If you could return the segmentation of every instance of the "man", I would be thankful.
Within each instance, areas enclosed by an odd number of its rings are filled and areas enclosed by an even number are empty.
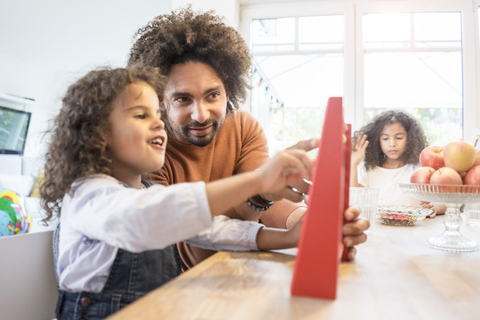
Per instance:
[[[137,32],[137,40],[131,50],[129,64],[140,63],[157,67],[167,76],[164,107],[162,113],[169,135],[165,164],[161,171],[154,174],[152,180],[165,185],[184,182],[213,181],[239,173],[254,170],[268,159],[268,149],[266,137],[258,122],[247,112],[238,110],[240,103],[244,102],[249,84],[251,57],[246,43],[236,30],[224,24],[220,18],[209,13],[195,13],[188,8],[167,15],[159,16]],[[246,220],[260,220],[269,227],[289,228],[305,213],[306,207],[301,201],[309,186],[305,184],[288,188],[277,194],[264,194],[253,197],[224,213],[231,218]],[[349,215],[346,219],[352,221],[344,229],[346,245],[350,248],[348,259],[353,260],[355,253],[353,246],[367,240],[363,232],[368,226],[368,220],[355,221],[355,217]],[[214,253],[179,242],[178,247],[184,269],[190,268]],[[301,142],[294,147],[308,151],[316,146],[316,139]]]

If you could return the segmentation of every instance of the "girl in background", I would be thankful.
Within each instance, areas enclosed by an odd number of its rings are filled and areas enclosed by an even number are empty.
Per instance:
[[[275,191],[309,177],[313,165],[304,150],[294,149],[281,152],[255,171],[206,184],[202,182],[179,184],[167,187],[156,185],[141,179],[142,174],[158,170],[163,166],[167,141],[164,124],[160,118],[161,99],[164,88],[164,79],[156,68],[132,68],[126,69],[101,69],[92,71],[69,87],[59,114],[55,120],[45,166],[45,181],[41,187],[42,205],[47,212],[46,222],[56,215],[60,218],[58,254],[55,264],[59,285],[59,296],[56,313],[59,320],[72,319],[102,319],[180,274],[180,261],[175,243],[187,239],[192,245],[215,250],[259,250],[295,247],[299,238],[301,222],[288,230],[269,229],[256,222],[235,220],[219,215],[235,205],[256,194]],[[366,240],[363,232],[369,223],[357,224],[356,231],[346,235],[351,246]],[[358,217],[358,210],[350,209],[345,212],[354,220]],[[251,205],[260,208],[261,204],[253,203]]]
[[[426,146],[426,138],[420,123],[411,115],[399,110],[391,110],[380,113],[368,124],[354,133],[352,150],[350,185],[353,187],[380,188],[378,204],[385,205],[422,206],[433,210],[432,218],[437,214],[446,212],[444,205],[436,205],[426,202],[422,202],[406,195],[399,188],[399,182],[409,182],[412,174],[421,167],[419,160],[420,154]],[[360,165],[363,158],[364,164]]]

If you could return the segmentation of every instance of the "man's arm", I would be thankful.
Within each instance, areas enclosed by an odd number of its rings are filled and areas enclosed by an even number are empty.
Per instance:
[[[235,168],[236,173],[252,171],[258,168],[269,159],[268,146],[267,139],[263,130],[258,122],[252,115],[247,112],[241,111],[237,111],[236,116],[239,117],[237,125],[239,126],[238,130],[242,131],[242,140],[241,153]],[[281,200],[283,196],[278,196],[276,202],[267,210],[263,212],[259,212],[252,209],[244,202],[234,207],[238,216],[245,220],[254,221],[261,220],[262,223],[269,227],[285,229],[287,220],[289,217],[297,208],[302,207],[306,208],[304,202],[296,203],[286,200]],[[303,197],[298,197],[297,201],[303,201]]]

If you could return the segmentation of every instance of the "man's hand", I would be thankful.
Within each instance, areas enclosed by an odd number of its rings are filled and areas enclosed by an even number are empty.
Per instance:
[[[277,201],[283,199],[287,199],[293,202],[299,202],[303,200],[303,196],[308,193],[308,189],[309,185],[307,182],[301,182],[296,184],[285,187],[279,191],[274,193],[263,193],[259,196],[268,201]],[[294,145],[284,150],[291,150],[298,149],[303,150],[307,152],[316,148],[317,148],[318,144],[319,138],[312,138],[312,139],[300,141]],[[311,165],[313,168],[314,159],[310,159]]]
[[[344,245],[348,248],[347,260],[351,261],[354,260],[356,254],[356,250],[354,246],[362,243],[366,241],[367,235],[363,232],[368,229],[370,225],[369,221],[367,219],[359,218],[360,211],[357,207],[353,206],[347,209],[344,214],[345,219],[350,222],[343,226],[342,232],[345,237],[343,240]]]

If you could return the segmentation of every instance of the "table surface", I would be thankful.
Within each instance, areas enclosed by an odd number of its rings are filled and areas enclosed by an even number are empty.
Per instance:
[[[444,231],[443,216],[432,219],[426,219],[411,227],[400,227],[381,225],[377,219],[374,232],[365,243],[359,246],[355,262],[340,263],[337,297],[335,301],[291,296],[290,287],[295,260],[292,251],[278,252],[219,252],[182,275],[115,314],[110,318],[116,320],[147,319],[243,319],[353,319],[436,319],[480,319],[480,251],[456,253],[432,249],[424,245],[429,236],[439,235]],[[480,227],[467,226],[464,222],[460,229],[463,235],[480,243]]]

